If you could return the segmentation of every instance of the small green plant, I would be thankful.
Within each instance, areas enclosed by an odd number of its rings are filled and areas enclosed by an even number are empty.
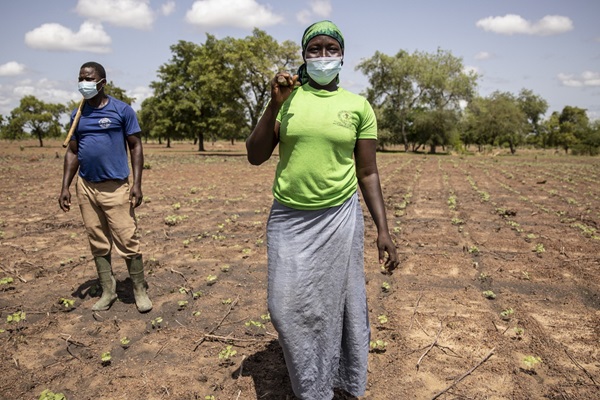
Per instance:
[[[6,321],[10,324],[14,323],[18,323],[22,321],[26,320],[26,313],[21,311],[20,311],[15,312],[15,313],[7,315]]]
[[[207,395],[203,398],[206,400],[215,400],[215,396],[211,395]]]
[[[387,323],[388,321],[388,319],[386,315],[379,315],[378,318],[379,323],[382,324],[382,325]]]
[[[145,170],[150,170],[152,167],[150,163],[144,163],[142,168]]]
[[[75,302],[75,300],[68,299],[64,298],[60,298],[58,302],[58,303],[62,305],[63,307],[68,309],[73,307]]]
[[[535,248],[532,250],[538,255],[545,252],[545,249],[543,244],[539,243],[540,244],[536,244]]]
[[[226,305],[231,304],[233,300],[230,298],[226,298],[228,299],[223,299],[221,302]]]
[[[496,298],[496,294],[492,291],[491,290],[487,290],[482,292],[484,297],[486,297],[488,299],[494,299]]]
[[[181,205],[178,201],[176,204],[175,202],[172,206],[172,209],[175,210],[179,210],[181,207]]]
[[[218,278],[216,275],[208,275],[206,279],[207,285],[209,286],[213,285],[217,282]]]
[[[182,300],[180,301],[178,301],[178,309],[179,311],[183,310],[187,307],[188,303],[188,301]]]
[[[164,220],[165,224],[169,226],[173,226],[177,225],[183,221],[187,219],[187,216],[174,215],[170,215],[164,218]]]
[[[525,357],[524,357],[522,361],[523,361],[526,370],[531,371],[535,370],[535,369],[537,365],[538,364],[542,362],[542,359],[539,357],[530,355]]]
[[[373,340],[369,342],[370,351],[373,352],[378,353],[382,353],[386,351],[387,345],[388,343],[383,340],[379,339],[375,340]]]
[[[271,320],[270,313],[266,313],[268,314],[262,314],[260,318],[262,318],[260,319],[266,322],[270,322]]]
[[[228,265],[224,265],[220,267],[220,270],[225,273],[229,272],[230,268],[230,266]]]
[[[456,196],[452,195],[451,194],[448,198],[447,202],[450,209],[454,210],[455,209],[457,204],[456,200]]]
[[[473,245],[468,248],[468,253],[471,254],[479,254],[479,250],[477,246]]]
[[[522,271],[522,278],[525,280],[529,280],[527,281],[531,280],[531,278],[528,272],[526,271]]]
[[[40,395],[38,399],[39,400],[67,400],[67,399],[63,393],[55,393],[48,389],[45,389]]]
[[[0,285],[7,285],[14,282],[13,278],[11,277],[0,278]]]
[[[122,337],[120,340],[120,343],[123,348],[128,348],[130,343],[130,339],[126,337]]]
[[[248,327],[254,327],[258,328],[265,329],[265,327],[263,323],[257,321],[251,320],[246,322],[245,321],[245,326]]]
[[[451,221],[452,225],[460,226],[465,224],[464,220],[460,219],[461,218],[453,217]]]
[[[236,350],[232,350],[233,346],[231,345],[229,345],[225,347],[227,348],[221,350],[218,355],[219,359],[227,361],[233,356],[237,354],[237,352]]]
[[[153,329],[160,329],[161,327],[162,321],[163,323],[163,318],[161,317],[157,317],[151,320],[151,324]]]
[[[515,335],[519,338],[521,338],[522,337],[524,333],[524,329],[519,327],[515,327],[514,329]]]
[[[201,311],[195,311],[191,314],[194,316],[198,316],[201,315]]]
[[[111,363],[111,359],[112,359],[110,351],[109,351],[101,354],[101,357],[102,365],[105,366],[109,365]]]
[[[514,314],[514,310],[511,308],[507,308],[509,309],[506,309],[501,312],[500,313],[500,317],[504,320],[510,320]]]
[[[189,246],[191,242],[189,239],[185,239],[184,241],[183,239],[183,243],[182,241],[184,247],[186,248],[189,247]]]
[[[387,282],[383,282],[381,286],[382,291],[387,293],[388,292],[391,290],[391,287],[389,283]]]
[[[484,282],[488,280],[491,276],[488,274],[484,272],[481,272],[478,278],[481,282]]]
[[[202,291],[197,291],[192,293],[192,298],[195,300],[199,298],[203,295]]]

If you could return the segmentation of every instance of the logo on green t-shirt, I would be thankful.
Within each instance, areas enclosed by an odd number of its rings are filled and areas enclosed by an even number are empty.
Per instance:
[[[338,120],[333,123],[337,125],[349,129],[354,129],[354,126],[352,122],[352,114],[350,111],[346,111],[342,110],[343,111],[339,111],[337,116]]]

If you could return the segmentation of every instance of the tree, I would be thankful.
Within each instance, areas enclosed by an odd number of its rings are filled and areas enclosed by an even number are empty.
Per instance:
[[[255,29],[252,36],[241,39],[226,38],[219,40],[208,33],[204,44],[200,45],[183,41],[170,47],[174,57],[159,68],[158,74],[159,80],[151,83],[155,100],[143,103],[142,108],[151,106],[153,115],[144,112],[140,114],[146,131],[156,134],[166,135],[168,148],[172,137],[179,139],[188,138],[198,143],[198,151],[204,151],[204,138],[214,139],[223,138],[233,141],[246,136],[257,122],[269,99],[271,79],[278,70],[295,67],[299,62],[299,47],[288,41],[280,44],[260,30]],[[161,124],[158,128],[149,126],[149,124]]]
[[[516,153],[516,148],[524,141],[527,128],[527,120],[525,114],[520,108],[516,99],[511,93],[496,91],[486,98],[480,97],[475,98],[467,107],[465,114],[465,136],[463,136],[463,140],[479,144],[479,150],[483,144],[495,145],[508,144],[512,154]]]
[[[559,144],[565,151],[567,154],[569,149],[583,142],[590,132],[589,119],[586,114],[586,110],[577,107],[565,106],[557,119],[560,127]]]
[[[135,102],[136,98],[127,96],[125,90],[115,85],[113,81],[109,81],[104,88],[104,93],[124,102],[131,105]]]
[[[540,122],[543,116],[546,112],[548,108],[548,102],[539,96],[534,94],[531,90],[526,89],[522,89],[519,94],[518,99],[519,108],[524,112],[530,126],[528,132],[538,139],[538,144],[545,149],[547,145],[547,139],[544,135],[545,131],[540,129]]]
[[[393,57],[377,52],[373,57],[362,62],[356,68],[367,75],[371,86],[367,89],[366,97],[376,108],[380,108],[383,119],[380,124],[383,128],[399,133],[399,142],[403,142],[407,151],[410,139],[414,140],[418,138],[421,143],[430,143],[433,153],[436,146],[449,144],[455,125],[448,123],[437,123],[432,125],[430,121],[438,121],[441,115],[449,116],[460,110],[461,102],[470,101],[475,91],[477,76],[474,72],[465,72],[461,59],[453,56],[450,52],[439,49],[435,54],[416,52],[409,54],[405,51],[400,51]],[[419,117],[423,128],[423,113],[431,112],[435,114],[427,118],[429,129],[420,129],[418,133],[414,129],[415,118]],[[457,122],[457,119],[452,119],[448,122]],[[435,130],[430,128],[436,126]]]
[[[36,137],[40,143],[40,147],[43,147],[43,137],[59,137],[62,133],[62,128],[59,121],[61,114],[66,112],[65,106],[61,104],[46,103],[31,95],[23,97],[20,101],[20,105],[12,110],[7,123],[2,130],[2,137],[13,140],[22,138],[26,133]]]

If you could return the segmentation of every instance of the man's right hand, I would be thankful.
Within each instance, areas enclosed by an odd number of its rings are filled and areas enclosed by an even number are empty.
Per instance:
[[[67,189],[63,189],[58,200],[60,208],[65,212],[66,212],[70,211],[71,201],[71,195],[69,190]]]

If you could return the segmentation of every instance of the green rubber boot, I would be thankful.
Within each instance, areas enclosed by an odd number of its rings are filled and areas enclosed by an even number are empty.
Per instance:
[[[126,262],[130,277],[133,284],[133,291],[136,304],[138,311],[142,313],[149,312],[152,308],[152,303],[147,294],[147,288],[148,286],[144,278],[144,270],[142,256],[139,255],[131,259],[126,259]]]
[[[110,254],[105,256],[95,257],[94,259],[100,284],[102,288],[102,294],[99,300],[94,305],[92,308],[93,311],[103,311],[108,310],[117,298],[116,289],[116,281],[113,275],[111,265],[111,259]]]

